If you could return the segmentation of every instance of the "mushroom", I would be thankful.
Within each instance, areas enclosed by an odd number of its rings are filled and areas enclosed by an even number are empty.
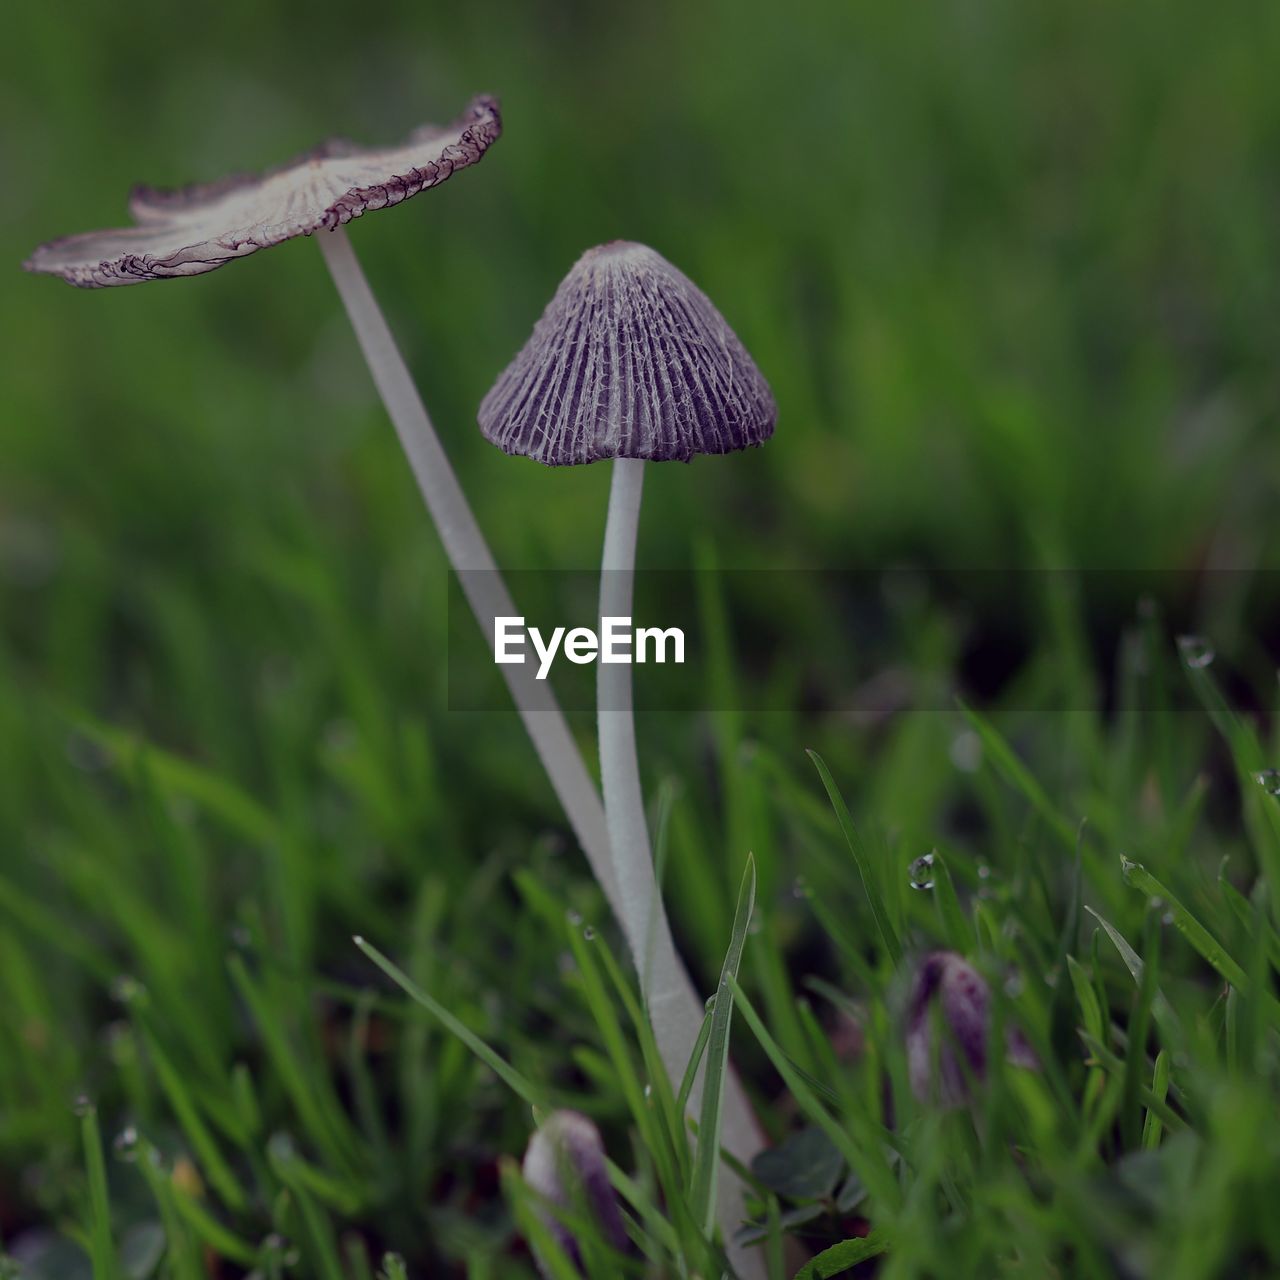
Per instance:
[[[97,288],[200,274],[299,235],[315,234],[379,392],[398,434],[450,562],[485,636],[493,634],[493,618],[517,614],[495,563],[347,237],[344,224],[366,212],[394,205],[442,182],[458,170],[478,162],[502,131],[496,100],[481,95],[458,121],[446,127],[422,126],[400,147],[364,150],[344,141],[331,142],[272,172],[168,192],[139,188],[130,200],[133,227],[80,234],[42,245],[24,265],[28,271],[52,274],[80,287]],[[619,908],[600,799],[553,693],[521,666],[501,668],[524,723],[594,873],[615,913]]]
[[[640,243],[617,241],[586,251],[566,276],[523,347],[484,399],[478,417],[484,436],[501,448],[556,467],[613,459],[599,598],[600,618],[631,616],[635,552],[645,462],[689,461],[695,454],[722,454],[762,443],[772,435],[777,410],[770,389],[746,350],[707,296],[661,255]],[[599,662],[597,669],[597,714],[605,812],[626,935],[638,969],[655,1036],[673,1080],[681,1079],[701,1023],[701,1011],[684,997],[683,971],[655,879],[637,760],[630,664]],[[725,1144],[747,1161],[759,1145],[749,1107],[733,1080],[726,1095]]]
[[[907,1000],[905,1038],[909,1083],[918,1101],[948,1108],[958,1107],[971,1099],[971,1084],[982,1084],[987,1077],[989,1037],[991,1033],[990,990],[984,977],[957,952],[935,951],[922,956],[916,967]],[[1008,1064],[1031,1070],[1039,1069],[1039,1059],[1016,1026],[1005,1029],[1005,1053]],[[936,1016],[943,1033],[940,1045],[933,1024]]]
[[[592,1224],[601,1239],[619,1254],[629,1252],[629,1239],[615,1193],[609,1179],[604,1146],[598,1128],[589,1118],[576,1111],[561,1108],[548,1115],[530,1138],[522,1164],[522,1176],[529,1187],[547,1203],[538,1216],[554,1241],[579,1272],[583,1272],[582,1250],[573,1232],[552,1210],[576,1212]],[[558,1274],[549,1260],[542,1257],[535,1246],[534,1253],[540,1272],[548,1278]]]

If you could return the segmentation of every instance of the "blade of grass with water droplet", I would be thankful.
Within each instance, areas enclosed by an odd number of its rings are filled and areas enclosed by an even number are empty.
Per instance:
[[[1247,995],[1252,986],[1244,969],[1186,906],[1170,892],[1168,888],[1142,865],[1127,859],[1122,859],[1125,880],[1127,884],[1150,897],[1160,898],[1172,917],[1174,926],[1210,966],[1227,982]],[[1280,1023],[1280,1001],[1264,991],[1261,997],[1273,1021]]]
[[[724,1090],[734,1001],[734,988],[755,900],[756,878],[754,858],[749,854],[740,889],[730,940],[717,987],[706,1051],[706,1064],[697,1148],[695,1152],[689,1197],[690,1213],[709,1238],[715,1226],[716,1194],[719,1172]]]
[[[859,874],[886,953],[895,969],[901,965],[901,946],[885,906],[874,871],[863,851],[846,804],[841,793],[822,757],[810,749],[807,754],[815,766],[826,791]]]

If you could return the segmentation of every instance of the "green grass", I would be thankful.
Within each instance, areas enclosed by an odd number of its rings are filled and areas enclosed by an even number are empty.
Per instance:
[[[1187,0],[1045,7],[1004,0],[928,8],[818,0],[806,6],[532,3],[269,11],[234,0],[188,33],[154,0],[123,15],[22,7],[0,54],[0,141],[12,192],[0,211],[13,269],[0,300],[0,1249],[23,1253],[23,1280],[229,1276],[533,1280],[525,1239],[538,1220],[514,1170],[540,1107],[575,1106],[601,1125],[637,1248],[660,1274],[714,1276],[721,1256],[705,1230],[709,1183],[643,1024],[621,944],[512,714],[450,710],[445,655],[458,640],[441,556],[312,245],[294,243],[187,283],[86,294],[15,272],[38,240],[118,220],[131,181],[187,181],[278,161],[332,132],[387,139],[485,89],[502,95],[508,131],[479,168],[351,231],[502,564],[518,569],[592,569],[603,524],[607,469],[547,473],[496,454],[474,430],[474,408],[577,253],[617,234],[651,241],[713,295],[772,381],[782,412],[776,440],[752,455],[661,470],[648,484],[641,565],[695,571],[700,664],[683,687],[688,709],[641,716],[646,790],[662,799],[666,892],[680,945],[708,995],[725,965],[749,854],[757,884],[733,991],[731,1055],[778,1150],[755,1178],[751,1226],[775,1277],[852,1275],[1263,1277],[1277,1272],[1280,800],[1253,776],[1278,765],[1275,351],[1279,350],[1280,16],[1260,6],[1227,14]],[[964,951],[991,979],[997,1024],[1017,1024],[1042,1060],[1038,1074],[995,1065],[971,1107],[943,1114],[916,1104],[907,1086],[899,1013],[913,960],[934,945]],[[1216,662],[1187,666],[1175,639],[1192,630],[1216,644]],[[912,889],[910,864],[933,851],[933,889]]]

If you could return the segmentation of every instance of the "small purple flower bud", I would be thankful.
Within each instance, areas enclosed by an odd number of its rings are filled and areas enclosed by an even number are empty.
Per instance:
[[[990,1021],[990,991],[984,978],[958,953],[938,951],[925,955],[920,962],[911,987],[906,1016],[906,1045],[910,1086],[920,1102],[934,1102],[947,1107],[959,1106],[969,1099],[971,1083],[985,1081]],[[1006,1059],[1015,1065],[1036,1069],[1040,1063],[1020,1033],[1011,1028],[1006,1036]],[[939,1020],[943,1031],[940,1044],[935,1044],[934,1021]],[[933,1012],[936,1003],[941,1018]]]
[[[530,1139],[521,1168],[525,1182],[550,1204],[573,1213],[588,1215],[604,1240],[621,1253],[627,1251],[629,1242],[619,1206],[608,1176],[602,1139],[594,1123],[582,1114],[568,1109],[552,1112]],[[581,1250],[571,1231],[548,1210],[541,1215],[545,1226],[575,1266],[582,1270]],[[534,1251],[543,1276],[551,1277],[552,1271]]]

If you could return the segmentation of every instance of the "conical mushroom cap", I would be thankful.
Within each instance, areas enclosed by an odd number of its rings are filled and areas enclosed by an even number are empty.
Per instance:
[[[369,211],[394,205],[446,180],[452,173],[477,162],[502,131],[497,101],[485,96],[475,98],[462,118],[447,126],[423,125],[403,145],[387,148],[362,148],[342,140],[331,141],[271,172],[170,191],[136,188],[129,203],[135,226],[77,234],[39,246],[24,265],[28,271],[58,275],[72,285],[93,288],[200,274],[266,247],[323,229],[331,230]]]
[[[536,325],[530,339],[490,390],[478,412],[484,436],[508,453],[519,453],[549,465],[573,465],[620,457],[660,461],[688,461],[694,454],[721,454],[763,443],[773,432],[777,410],[770,388],[738,338],[706,295],[659,253],[641,244],[619,241],[588,250],[571,269]]]

